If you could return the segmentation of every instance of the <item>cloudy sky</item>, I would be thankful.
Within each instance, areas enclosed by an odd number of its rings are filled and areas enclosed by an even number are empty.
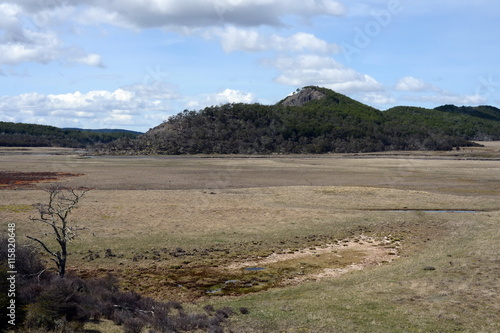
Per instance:
[[[496,0],[366,0],[356,1],[338,0],[0,0],[0,121],[46,124],[63,127],[102,128],[122,128],[145,131],[184,109],[197,110],[207,106],[230,102],[255,102],[272,105],[301,86],[312,85],[327,87],[383,110],[398,105],[433,107],[445,104],[468,105],[490,104],[500,107],[500,3]]]

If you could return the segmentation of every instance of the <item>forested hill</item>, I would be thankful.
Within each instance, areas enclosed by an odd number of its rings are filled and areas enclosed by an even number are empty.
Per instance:
[[[185,111],[178,114],[134,140],[122,139],[114,141],[107,146],[107,153],[175,154],[256,154],[289,153],[367,152],[391,150],[449,150],[454,147],[472,145],[471,140],[500,140],[500,110],[491,106],[467,107],[443,106],[432,110],[414,107],[396,107],[386,111],[380,111],[328,89],[310,86],[303,88],[274,105],[248,104],[230,104],[208,107],[199,111]]]
[[[141,133],[122,130],[93,130],[71,129],[63,129],[52,126],[18,123],[4,122],[0,122],[0,146],[15,147],[71,147],[75,148],[90,147],[94,147],[98,144],[105,144],[120,138],[135,138]]]

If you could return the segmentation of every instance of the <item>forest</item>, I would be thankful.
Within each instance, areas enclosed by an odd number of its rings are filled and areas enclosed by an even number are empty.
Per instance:
[[[70,129],[62,129],[57,127],[44,125],[5,122],[0,122],[0,146],[9,147],[58,147],[87,148],[96,146],[98,144],[105,144],[120,138],[136,138],[140,133],[131,131],[121,130],[83,130],[74,128]]]
[[[310,86],[300,89],[294,94],[274,105],[248,104],[227,104],[209,107],[198,111],[186,110],[171,117],[163,123],[135,139],[123,138],[112,142],[105,146],[105,153],[170,154],[276,154],[305,153],[310,154],[372,152],[396,150],[450,150],[459,147],[476,145],[473,140],[500,140],[500,109],[489,106],[471,107],[459,107],[447,105],[433,109],[399,106],[383,112],[328,89]]]

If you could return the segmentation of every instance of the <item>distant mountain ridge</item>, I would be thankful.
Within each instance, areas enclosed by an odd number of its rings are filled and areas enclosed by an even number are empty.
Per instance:
[[[94,147],[99,144],[106,144],[114,140],[122,138],[134,139],[143,133],[124,130],[112,130],[108,129],[98,130],[68,129],[64,129],[52,126],[44,125],[5,122],[0,122],[0,146],[16,147],[52,147],[50,146],[79,148],[86,147]]]
[[[123,129],[111,129],[107,128],[99,129],[91,129],[73,128],[61,128],[64,130],[73,130],[86,132],[105,133],[127,133],[137,135],[145,134],[142,132],[135,131]]]
[[[460,107],[453,105],[444,105],[439,107],[435,108],[436,110],[453,113],[460,113],[465,114],[476,117],[492,120],[500,121],[500,109],[492,106],[484,105],[476,107],[470,107],[464,106]]]
[[[473,140],[500,140],[500,110],[491,106],[469,107],[442,106],[435,109],[401,106],[381,111],[326,88],[310,86],[300,89],[274,105],[249,104],[237,103],[208,107],[202,110],[181,112],[134,140],[117,140],[107,145],[107,153],[167,154],[262,154],[364,152],[391,150],[448,150],[461,146],[474,145]]]

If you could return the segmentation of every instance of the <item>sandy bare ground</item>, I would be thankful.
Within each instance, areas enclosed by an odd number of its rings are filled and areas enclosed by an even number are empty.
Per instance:
[[[323,246],[304,249],[293,253],[274,253],[266,257],[256,260],[250,260],[232,264],[226,267],[228,269],[237,270],[250,267],[264,267],[271,264],[314,256],[320,256],[325,254],[334,253],[337,257],[342,258],[345,251],[356,251],[361,253],[362,259],[340,268],[324,268],[319,272],[311,274],[306,274],[283,281],[282,285],[289,285],[301,283],[305,281],[318,280],[329,277],[336,277],[349,272],[363,269],[370,266],[376,266],[391,262],[399,257],[398,250],[401,244],[393,241],[386,237],[377,238],[361,235],[354,240],[345,240],[341,242],[333,244],[327,244]],[[386,246],[391,244],[390,251]]]

